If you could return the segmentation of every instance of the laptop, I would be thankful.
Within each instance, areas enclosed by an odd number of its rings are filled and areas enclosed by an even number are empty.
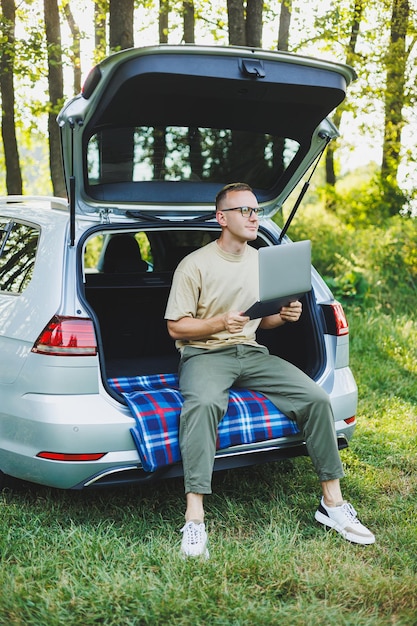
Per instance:
[[[298,299],[303,295],[311,290],[311,240],[298,241],[279,245],[263,247],[259,249],[259,300],[244,312],[246,316],[255,319],[278,313],[280,308]]]

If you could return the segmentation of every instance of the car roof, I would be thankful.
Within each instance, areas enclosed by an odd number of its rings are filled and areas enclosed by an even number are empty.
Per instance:
[[[11,195],[0,197],[0,216],[4,217],[17,218],[42,226],[46,226],[50,224],[56,224],[60,222],[64,224],[68,222],[69,216],[69,211],[68,200],[64,198],[49,196],[24,196]]]

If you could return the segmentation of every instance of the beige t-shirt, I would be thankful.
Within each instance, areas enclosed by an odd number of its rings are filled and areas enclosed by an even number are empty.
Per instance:
[[[176,321],[184,317],[206,319],[233,310],[244,311],[258,299],[259,292],[258,279],[258,252],[248,245],[242,256],[224,252],[215,241],[190,254],[181,261],[175,272],[165,314],[165,319]],[[255,334],[261,319],[248,321],[241,334],[231,334],[227,330],[212,335],[205,340],[176,341],[176,346],[180,350],[187,345],[211,349],[234,344],[243,344],[257,345]]]

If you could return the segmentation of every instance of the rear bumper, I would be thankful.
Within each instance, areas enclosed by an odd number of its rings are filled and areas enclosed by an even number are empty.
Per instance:
[[[254,449],[237,452],[232,448],[219,452],[216,456],[214,467],[214,472],[275,462],[285,459],[308,455],[304,441],[296,440],[290,443],[283,443],[282,441],[258,443]],[[146,473],[140,466],[134,465],[105,470],[72,488],[76,489],[83,489],[102,488],[121,485],[149,483],[164,479],[182,477],[183,471],[181,462],[164,468],[151,473]],[[338,444],[339,450],[347,448],[349,439],[345,434],[341,433],[338,437]]]
[[[17,478],[58,488],[72,488],[97,473],[121,466],[140,465],[139,456],[130,433],[134,421],[127,408],[104,394],[69,395],[25,394],[16,401],[11,401],[0,409],[0,469],[5,473]],[[82,454],[105,453],[99,461],[55,461],[38,457],[39,452],[50,452],[72,454]]]
[[[182,464],[178,463],[155,473],[150,474],[143,471],[130,431],[134,421],[127,407],[104,393],[81,395],[62,395],[26,394],[15,401],[2,404],[0,416],[0,470],[13,477],[53,487],[65,489],[78,489],[126,483],[145,482],[163,477],[182,476]],[[308,454],[300,434],[264,442],[230,448],[217,452],[214,471],[260,464]],[[335,372],[331,397],[335,413],[336,427],[340,448],[346,447],[353,434],[355,422],[347,424],[344,420],[356,414],[357,388],[350,370],[345,368]],[[45,451],[72,454],[105,453],[99,461],[61,461],[39,458],[38,454]]]

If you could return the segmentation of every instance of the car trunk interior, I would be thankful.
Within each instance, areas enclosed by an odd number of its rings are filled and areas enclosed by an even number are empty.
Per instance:
[[[132,233],[113,233],[108,231],[92,238],[86,248],[84,286],[86,299],[97,323],[103,378],[177,372],[179,357],[173,341],[168,334],[164,314],[173,274],[178,263],[186,254],[218,237],[218,230],[209,227],[205,230],[151,230]],[[310,293],[303,297],[303,313],[299,322],[268,331],[258,331],[258,341],[269,348],[270,352],[291,361],[314,378],[322,370],[323,356],[323,340],[318,331],[318,312],[314,297]],[[265,245],[265,241],[259,237],[254,246]]]

